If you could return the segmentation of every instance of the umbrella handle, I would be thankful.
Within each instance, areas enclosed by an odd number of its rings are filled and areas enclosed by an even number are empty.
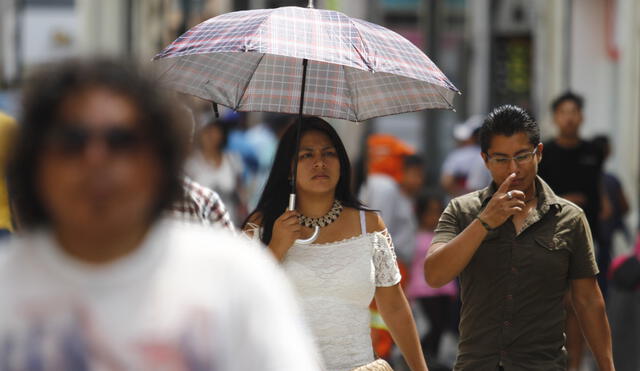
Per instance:
[[[309,238],[305,239],[296,239],[295,242],[296,244],[300,244],[304,245],[313,243],[317,238],[318,236],[320,227],[316,225],[313,233]],[[289,196],[289,205],[288,209],[291,211],[295,210],[295,199],[296,195],[292,193]]]

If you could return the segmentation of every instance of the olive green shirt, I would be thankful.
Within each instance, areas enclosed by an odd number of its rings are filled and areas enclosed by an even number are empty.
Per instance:
[[[537,207],[530,212],[519,235],[510,219],[487,235],[459,277],[462,303],[458,352],[455,370],[494,371],[501,364],[505,371],[534,370],[566,370],[566,353],[564,349],[564,327],[565,315],[563,298],[570,280],[595,276],[598,272],[594,256],[592,237],[584,212],[576,205],[556,195],[539,176],[536,180]],[[490,187],[453,199],[440,218],[432,244],[449,242],[466,228],[486,206],[496,189],[494,183]]]

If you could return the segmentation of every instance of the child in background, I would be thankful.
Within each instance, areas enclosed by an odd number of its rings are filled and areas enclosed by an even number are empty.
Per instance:
[[[421,345],[429,360],[437,360],[442,333],[449,328],[452,320],[452,315],[454,311],[455,299],[457,295],[457,286],[453,280],[441,288],[431,288],[425,281],[423,270],[423,263],[431,243],[432,238],[440,216],[444,208],[443,202],[440,198],[433,196],[420,196],[416,203],[416,212],[419,228],[416,238],[416,247],[410,272],[409,281],[406,292],[408,298],[412,300],[429,320],[429,331],[421,337]]]

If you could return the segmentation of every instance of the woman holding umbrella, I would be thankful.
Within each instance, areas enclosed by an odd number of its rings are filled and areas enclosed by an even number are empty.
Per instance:
[[[296,154],[296,125],[291,125],[281,139],[271,172],[257,206],[245,222],[244,230],[262,241],[280,262],[298,292],[307,319],[328,371],[348,371],[374,361],[369,327],[370,319],[368,306],[374,297],[383,318],[412,371],[427,370],[410,308],[399,284],[400,276],[391,239],[381,218],[375,213],[364,208],[351,192],[350,181],[351,168],[344,145],[334,129],[325,121],[316,117],[305,117],[302,122],[299,149]],[[292,176],[294,156],[299,156],[296,174],[297,210],[286,210],[289,196],[288,184]],[[315,226],[322,227],[314,244],[298,243],[297,239],[310,237]]]

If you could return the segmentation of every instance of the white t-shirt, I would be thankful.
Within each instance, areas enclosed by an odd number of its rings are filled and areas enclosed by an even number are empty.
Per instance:
[[[10,370],[32,369],[42,364],[43,370],[251,370],[318,370],[317,357],[293,299],[291,288],[271,257],[247,240],[219,231],[211,232],[201,227],[160,220],[153,228],[139,249],[127,256],[107,265],[87,265],[66,255],[47,231],[42,230],[12,240],[0,254],[0,363]]]

